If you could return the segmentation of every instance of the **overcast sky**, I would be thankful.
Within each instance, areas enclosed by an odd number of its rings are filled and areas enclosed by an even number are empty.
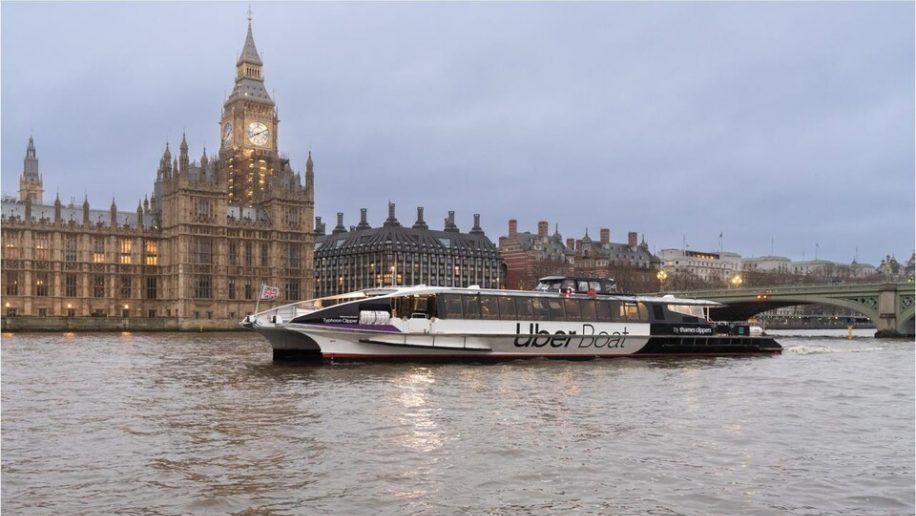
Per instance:
[[[367,207],[373,226],[385,220],[388,199],[397,203],[400,222],[412,224],[421,205],[431,226],[439,229],[448,210],[455,210],[458,226],[467,231],[476,212],[493,241],[506,233],[507,219],[518,218],[520,230],[535,231],[538,219],[557,224],[564,237],[596,236],[600,227],[610,227],[613,241],[625,241],[627,230],[644,234],[653,250],[682,247],[683,238],[691,249],[718,250],[720,232],[726,249],[748,256],[774,253],[796,259],[827,259],[876,263],[888,252],[905,261],[914,249],[914,3],[877,3],[269,3],[255,2],[253,28],[269,91],[273,91],[280,115],[279,144],[300,171],[311,148],[316,168],[316,213],[332,225],[336,211],[344,211],[348,225],[357,223],[359,207]],[[0,4],[2,35],[2,191],[15,194],[28,137],[34,135],[48,201],[59,191],[64,202],[87,194],[94,207],[107,208],[115,196],[121,210],[133,210],[152,185],[165,141],[175,148],[186,131],[193,158],[218,150],[220,108],[231,87],[246,28],[247,3],[4,3]]]

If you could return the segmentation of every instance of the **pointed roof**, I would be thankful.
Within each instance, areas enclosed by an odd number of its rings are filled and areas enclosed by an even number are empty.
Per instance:
[[[251,19],[249,19],[247,34],[243,48],[238,60],[237,65],[241,65],[243,63],[247,63],[254,64],[259,66],[263,65],[256,48],[253,37]]]
[[[31,136],[30,135],[27,147],[27,157],[33,157],[33,159],[36,155],[36,152],[34,144],[33,137]]]

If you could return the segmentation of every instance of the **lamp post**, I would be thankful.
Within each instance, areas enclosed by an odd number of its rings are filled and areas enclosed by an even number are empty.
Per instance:
[[[659,281],[660,285],[659,287],[662,292],[664,291],[664,284],[665,280],[669,277],[666,271],[662,269],[663,270],[659,270],[656,276]]]
[[[733,288],[738,288],[742,285],[743,281],[743,279],[740,274],[734,274],[729,281]]]

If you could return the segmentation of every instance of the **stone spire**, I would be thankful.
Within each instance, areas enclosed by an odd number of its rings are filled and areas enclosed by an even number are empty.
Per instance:
[[[112,202],[110,209],[110,228],[117,228],[117,208],[116,203],[113,197]]]
[[[24,161],[23,170],[19,182],[19,191],[20,201],[24,201],[29,200],[37,204],[43,204],[43,182],[38,170],[38,161],[34,144],[33,138],[30,136]]]
[[[142,201],[138,201],[138,204],[136,212],[136,216],[137,228],[142,229],[143,227],[143,206]]]
[[[61,222],[62,216],[62,205],[59,196],[59,192],[56,196],[54,204],[54,219],[55,223]]]
[[[241,65],[245,63],[253,64],[259,66],[263,65],[256,48],[253,36],[252,27],[252,20],[250,11],[249,11],[247,36],[244,43],[243,48],[238,60],[237,65]]]
[[[305,187],[306,191],[311,192],[313,191],[314,181],[314,176],[313,163],[311,153],[309,150],[306,166],[306,180]]]
[[[189,171],[189,163],[190,163],[188,151],[188,145],[185,134],[183,132],[182,139],[180,144],[179,161],[179,166],[178,168],[181,174],[187,175]]]
[[[88,196],[84,196],[84,202],[82,206],[83,216],[83,224],[86,226],[90,225],[90,205],[88,200]]]

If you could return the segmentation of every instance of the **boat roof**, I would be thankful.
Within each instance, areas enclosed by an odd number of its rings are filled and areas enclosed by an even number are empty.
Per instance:
[[[490,289],[483,289],[475,286],[465,287],[448,287],[420,285],[403,287],[390,287],[383,289],[369,289],[360,292],[372,291],[372,297],[392,297],[408,295],[437,294],[445,293],[464,294],[479,294],[509,296],[548,297],[558,297],[563,295],[557,292],[544,292],[524,290]],[[623,301],[671,304],[680,305],[718,307],[723,305],[715,301],[679,298],[669,295],[663,297],[622,294],[598,294],[597,298]],[[570,297],[583,299],[589,297],[584,293],[574,293]],[[379,295],[382,290],[388,291],[383,294]]]

